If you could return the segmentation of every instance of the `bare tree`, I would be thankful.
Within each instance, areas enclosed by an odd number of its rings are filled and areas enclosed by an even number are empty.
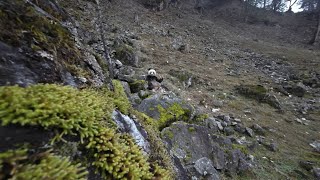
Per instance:
[[[309,43],[312,44],[316,43],[317,42],[319,38],[320,28],[320,0],[317,0],[317,7],[316,5],[317,9],[316,7],[317,12],[316,10],[317,16],[317,26],[315,31],[313,37]]]
[[[112,59],[111,59],[109,51],[106,45],[105,37],[104,34],[104,30],[102,21],[101,16],[101,5],[99,1],[100,0],[95,0],[97,5],[98,21],[100,33],[101,40],[103,44],[104,54],[104,56],[107,61],[108,68],[109,74],[108,83],[110,90],[114,90],[113,83],[112,85],[112,81],[114,78],[114,73]]]

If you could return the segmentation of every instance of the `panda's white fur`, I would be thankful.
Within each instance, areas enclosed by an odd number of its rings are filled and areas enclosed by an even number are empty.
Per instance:
[[[148,75],[152,76],[156,76],[156,71],[153,69],[149,69],[148,71]]]

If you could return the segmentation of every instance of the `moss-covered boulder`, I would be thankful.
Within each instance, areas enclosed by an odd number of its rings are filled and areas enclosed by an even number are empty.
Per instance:
[[[133,48],[133,47],[130,46],[126,44],[122,44],[115,48],[116,54],[116,58],[120,60],[120,61],[126,65],[136,67],[140,66],[139,65],[139,59]]]
[[[184,121],[188,121],[192,119],[194,115],[194,108],[189,104],[172,94],[157,94],[148,98],[144,99],[138,107],[138,110],[145,113],[151,117],[157,120],[157,125],[160,130],[168,126],[172,123],[179,120]]]
[[[163,129],[161,133],[162,137],[166,143],[169,151],[175,158],[175,165],[177,168],[178,179],[190,179],[195,176],[199,179],[219,179],[220,173],[223,173],[233,175],[245,172],[250,169],[250,162],[242,151],[248,151],[245,146],[236,145],[232,145],[231,139],[227,137],[219,136],[210,129],[205,126],[190,124],[181,121],[173,123],[170,127]],[[202,170],[206,168],[206,173]],[[219,173],[216,171],[219,170]]]
[[[147,82],[144,80],[137,80],[131,83],[129,83],[130,89],[132,93],[137,93],[142,90],[146,90],[147,88]]]
[[[23,147],[29,147],[35,154],[35,156],[42,155],[38,153],[42,148],[43,141],[47,141],[46,144],[52,144],[52,147],[66,147],[64,146],[55,146],[56,143],[65,142],[70,138],[74,141],[78,142],[75,149],[81,149],[83,154],[77,160],[88,163],[88,167],[93,167],[106,179],[137,179],[168,178],[169,174],[166,170],[157,165],[152,165],[148,162],[148,158],[144,154],[131,136],[117,132],[111,117],[112,112],[116,107],[122,114],[128,114],[131,107],[120,81],[113,81],[114,87],[114,91],[110,91],[106,89],[97,90],[91,89],[84,89],[80,90],[67,86],[63,86],[51,84],[42,84],[30,86],[26,88],[15,86],[0,87],[0,130],[10,130],[16,132],[15,127],[32,128],[38,128],[52,133],[43,133],[45,136],[49,134],[48,139],[44,138],[38,141],[42,144],[29,144],[28,141],[21,142],[19,137],[14,136],[10,139],[12,143],[17,142],[14,146]],[[57,179],[81,179],[82,172],[75,169],[81,167],[77,165],[70,170],[75,171],[75,178],[64,178],[65,173],[59,167],[67,170],[71,163],[63,159],[60,161],[54,158],[52,164],[45,161],[37,160],[35,165],[28,165],[29,161],[21,161],[20,167],[26,167],[27,171],[23,171],[23,176],[30,177],[26,179],[47,179],[45,174],[38,171],[45,166],[52,167],[57,170],[47,169],[50,176],[58,175]],[[4,134],[0,132],[0,142],[6,142],[9,134]],[[0,156],[0,175],[5,173],[6,169],[1,169],[1,154]],[[31,137],[37,138],[37,135],[41,136],[41,130]],[[20,176],[21,174],[12,172],[11,176]],[[13,148],[3,147],[0,152]]]
[[[240,94],[244,96],[258,101],[259,102],[266,103],[275,108],[281,110],[282,108],[280,103],[276,96],[263,86],[261,85],[241,85],[236,87],[236,91]]]

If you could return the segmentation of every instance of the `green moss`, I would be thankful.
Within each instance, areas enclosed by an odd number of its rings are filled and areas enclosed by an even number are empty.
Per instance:
[[[79,66],[78,66],[74,64],[72,64],[64,63],[64,64],[68,70],[78,77],[90,78],[88,77],[90,77],[90,73],[84,69]]]
[[[157,162],[163,167],[166,167],[167,173],[168,173],[165,179],[175,179],[175,173],[173,163],[169,154],[168,153],[162,140],[160,137],[160,134],[155,120],[144,114],[135,110],[131,110],[131,114],[134,114],[137,118],[137,119],[142,125],[148,134],[148,140],[150,144],[150,146],[151,152],[149,157],[150,161]]]
[[[189,80],[189,78],[193,77],[194,76],[190,73],[186,71],[173,70],[173,69],[169,71],[169,74],[174,77],[175,77],[181,82],[185,82]]]
[[[38,0],[37,3],[42,6],[46,11],[58,19],[52,19],[48,18],[36,11],[34,7],[25,1],[17,0],[12,1],[8,0],[5,0],[5,3],[0,3],[0,9],[2,9],[0,13],[0,25],[1,29],[0,34],[0,41],[4,42],[15,47],[23,46],[25,51],[36,51],[43,50],[54,55],[54,60],[64,65],[76,65],[84,69],[85,65],[81,62],[82,55],[80,51],[76,48],[74,40],[71,33],[56,20],[61,19],[56,13],[57,11],[48,6],[44,7],[45,4],[51,4],[42,0]],[[75,69],[68,69],[70,66],[65,67],[73,74],[77,76],[82,75]]]
[[[86,179],[87,172],[85,167],[82,167],[81,164],[73,164],[68,158],[55,155],[49,152],[49,151],[41,153],[29,155],[28,154],[26,149],[20,149],[16,150],[11,150],[1,153],[0,154],[0,179],[4,179],[8,178],[13,179],[31,179],[35,180],[50,179],[55,179],[59,180],[66,179]]]
[[[87,148],[93,151],[95,160],[93,164],[95,166],[100,170],[107,179],[120,179],[124,178],[131,179],[152,179],[153,175],[150,164],[147,162],[147,158],[143,155],[139,147],[133,142],[132,138],[126,135],[122,135],[115,133],[115,131],[111,129],[102,129],[97,135],[90,138]]]
[[[105,116],[108,114],[110,115],[114,107],[113,101],[111,98],[96,91],[88,89],[80,91],[71,87],[64,86],[60,86],[52,84],[43,85],[39,84],[23,88],[15,86],[0,87],[0,113],[1,125],[5,126],[9,124],[40,126],[46,129],[53,128],[61,129],[61,136],[65,134],[79,134],[82,139],[93,135],[99,128],[105,117],[107,117],[110,121],[110,116]]]
[[[164,136],[167,137],[172,140],[174,137],[174,135],[172,131],[168,130],[163,133],[165,133]]]
[[[119,46],[115,49],[116,53],[116,58],[120,60],[123,60],[127,58],[127,56],[129,56],[133,54],[134,52],[133,48],[131,46],[124,44],[123,44]]]
[[[175,103],[170,106],[171,107],[166,108],[166,109],[159,105],[158,107],[157,107],[160,114],[160,117],[158,121],[157,120],[159,130],[161,130],[166,127],[167,127],[174,122],[181,120],[186,122],[189,120],[190,112],[190,111],[191,110],[182,108],[180,104],[176,103]]]
[[[193,132],[195,132],[195,128],[194,127],[190,127],[189,126],[188,131],[192,133]]]
[[[111,92],[105,89],[98,91],[88,89],[78,90],[70,87],[55,85],[36,85],[25,88],[14,86],[0,87],[0,120],[2,126],[13,124],[33,126],[39,126],[49,130],[61,131],[60,135],[55,138],[63,138],[64,134],[73,135],[79,135],[82,140],[81,142],[91,152],[94,166],[108,179],[119,179],[123,178],[132,179],[151,179],[158,176],[167,179],[166,176],[171,173],[164,169],[148,164],[148,158],[144,156],[141,150],[128,135],[124,135],[116,132],[108,122],[112,122],[110,117],[114,108],[117,107],[122,112],[128,114],[132,109],[128,100],[119,81],[113,81],[115,91]],[[149,126],[146,128],[149,136],[155,138],[150,127],[153,127],[154,120],[148,119]],[[161,155],[165,154],[160,140],[157,145],[151,145],[159,149]],[[28,166],[28,170],[38,170],[39,167]],[[27,171],[23,175],[33,177]],[[166,172],[159,176],[160,172]],[[168,157],[161,157],[165,159]],[[140,114],[143,117],[147,117]]]
[[[144,90],[147,83],[145,80],[137,80],[132,83],[129,83],[131,92],[134,93],[136,93],[140,91],[140,90]]]
[[[243,86],[239,86],[235,89],[237,89],[239,93],[247,97],[252,98],[257,100],[262,101],[264,100],[268,92],[266,88],[260,85],[241,85]]]
[[[131,104],[128,99],[123,87],[120,81],[114,80],[113,79],[114,92],[112,97],[114,98],[114,103],[117,108],[124,114],[128,114],[129,112],[130,107],[131,109]]]
[[[193,118],[193,122],[202,122],[207,119],[208,119],[209,115],[207,114],[198,114]]]
[[[244,145],[236,144],[232,144],[232,149],[239,149],[242,153],[247,154],[249,154],[248,148]]]
[[[106,75],[108,72],[109,71],[108,66],[106,62],[99,54],[95,53],[93,53],[94,56],[97,61],[102,69],[104,74]]]

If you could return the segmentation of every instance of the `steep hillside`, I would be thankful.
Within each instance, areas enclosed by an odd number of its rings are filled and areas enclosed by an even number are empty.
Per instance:
[[[65,179],[120,179],[124,177],[130,179],[315,179],[320,177],[320,47],[307,45],[313,30],[314,20],[306,14],[276,14],[254,9],[244,22],[243,4],[232,0],[214,4],[205,1],[197,7],[192,0],[169,5],[154,1],[131,0],[105,1],[79,0],[40,0],[36,1],[6,0],[0,3],[0,55],[1,59],[0,120],[0,179],[16,178],[29,171],[30,177],[35,177],[33,172],[48,160],[56,158],[60,161],[72,161],[68,165],[71,175]],[[163,91],[146,91],[144,79],[148,68],[155,68],[158,74],[164,77]],[[115,79],[120,81],[114,81],[115,91],[107,90],[109,73],[103,43],[107,44],[113,63]],[[60,84],[31,86],[40,83]],[[104,43],[101,37],[102,33],[106,39]],[[9,85],[18,85],[25,88],[14,87]]]

